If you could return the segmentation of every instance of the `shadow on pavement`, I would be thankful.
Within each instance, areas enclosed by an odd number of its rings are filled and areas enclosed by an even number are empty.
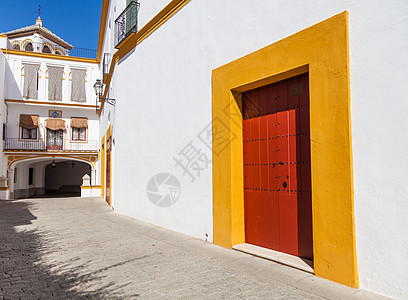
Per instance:
[[[86,262],[78,265],[79,259],[75,263],[71,259],[58,266],[52,264],[44,259],[48,253],[57,253],[59,247],[53,241],[37,230],[24,228],[24,225],[29,225],[37,218],[31,213],[34,205],[24,200],[15,201],[0,201],[0,299],[47,299],[51,298],[64,299],[79,299],[100,298],[118,299],[120,294],[119,290],[125,286],[112,283],[105,283],[101,286],[100,281],[104,277],[98,272],[88,272]],[[92,288],[92,282],[99,281],[98,287]],[[138,297],[135,293],[132,298]]]

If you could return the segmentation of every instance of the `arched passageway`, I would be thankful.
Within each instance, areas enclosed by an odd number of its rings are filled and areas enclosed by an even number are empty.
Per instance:
[[[45,194],[51,196],[55,195],[66,196],[81,196],[81,191],[82,177],[86,174],[91,175],[91,169],[90,165],[82,162],[70,160],[65,161],[53,162],[45,167]]]
[[[96,178],[96,171],[93,167],[92,163],[85,160],[73,158],[52,156],[48,157],[32,157],[26,158],[23,156],[12,156],[12,163],[8,172],[8,176],[10,187],[10,198],[14,199],[38,197],[43,197],[48,194],[51,197],[60,195],[64,197],[69,196],[80,196],[80,192],[82,183],[82,178],[86,173],[91,177]],[[13,160],[17,160],[14,164]],[[10,157],[7,158],[10,162]]]

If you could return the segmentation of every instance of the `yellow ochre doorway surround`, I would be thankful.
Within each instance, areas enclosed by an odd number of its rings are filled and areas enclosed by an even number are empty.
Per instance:
[[[313,26],[214,70],[212,74],[213,96],[213,179],[214,244],[229,248],[236,244],[245,242],[243,182],[243,157],[241,96],[243,92],[304,73],[309,71],[310,97],[310,124],[313,232],[314,272],[318,276],[353,287],[358,287],[354,214],[350,109],[349,47],[348,30],[348,12],[345,11]],[[227,125],[230,143],[216,144],[217,123]]]

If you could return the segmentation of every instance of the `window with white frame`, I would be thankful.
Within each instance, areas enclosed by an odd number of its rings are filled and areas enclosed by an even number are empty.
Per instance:
[[[75,141],[86,141],[86,128],[72,128],[72,140]]]
[[[21,139],[37,139],[37,128],[31,129],[29,129],[22,127],[21,134]]]
[[[38,136],[38,116],[36,115],[31,115],[21,114],[20,116],[20,120],[19,125],[21,129],[20,131],[21,135],[20,138],[23,139],[32,139],[36,140]]]
[[[51,66],[47,66],[48,68],[48,99],[50,100],[57,101],[61,101],[62,99],[62,89],[63,71],[63,67]]]
[[[71,136],[72,141],[86,141],[87,137],[88,120],[87,118],[76,117],[72,117],[71,120],[71,126],[72,138]]]
[[[39,65],[31,64],[27,63],[23,63],[24,73],[23,98],[28,99],[38,99],[38,77]]]
[[[71,101],[80,102],[86,102],[86,91],[85,87],[86,75],[86,70],[84,69],[71,69],[71,75],[72,79],[71,84]]]

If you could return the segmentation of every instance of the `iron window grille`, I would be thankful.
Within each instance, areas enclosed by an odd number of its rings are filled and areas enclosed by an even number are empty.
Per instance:
[[[125,9],[119,16],[115,21],[115,49],[132,33],[136,33],[137,31],[138,15],[138,11],[141,4],[136,1],[131,1]]]

